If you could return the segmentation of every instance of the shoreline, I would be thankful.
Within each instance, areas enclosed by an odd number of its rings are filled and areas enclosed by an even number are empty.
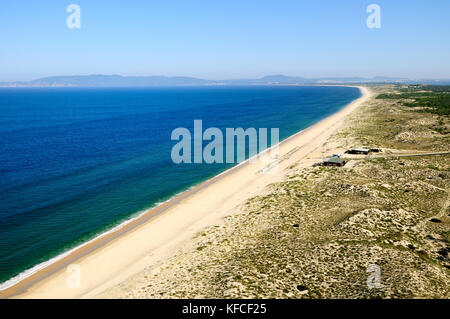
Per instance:
[[[198,213],[194,216],[181,216],[185,200],[190,201],[197,195],[211,198],[220,205],[220,200],[214,200],[216,193],[211,191],[209,195],[201,193],[215,186],[225,179],[233,177],[238,180],[239,174],[232,174],[248,167],[246,175],[251,176],[249,169],[259,165],[249,162],[253,157],[224,171],[213,177],[174,196],[160,205],[141,212],[111,229],[76,247],[30,269],[43,265],[42,267],[25,278],[0,291],[0,298],[18,297],[33,298],[62,298],[85,297],[93,296],[119,283],[134,273],[143,265],[155,262],[154,258],[148,258],[149,252],[164,250],[157,255],[162,258],[174,251],[172,246],[190,237],[186,232],[190,226],[201,221],[207,214],[211,215],[213,212]],[[370,95],[367,88],[357,86],[360,90],[362,95],[335,113],[304,129],[284,139],[276,145],[254,156],[265,156],[274,147],[282,148],[289,144],[293,144],[301,148],[308,144],[318,140],[335,125],[362,103],[368,99]],[[68,275],[64,268],[75,261],[82,266],[82,288],[78,290],[66,288],[65,280]],[[99,276],[95,261],[101,260],[103,265],[110,265],[106,257],[121,257],[125,252],[132,256],[128,261],[121,260],[121,264],[108,267],[108,274],[103,273]],[[150,238],[142,235],[150,234],[155,237],[154,230],[163,231],[164,236],[167,240],[166,230],[176,234],[168,239],[175,243],[166,243],[163,239],[151,245],[143,245],[142,239]],[[174,230],[166,220],[171,220],[169,212],[180,225],[180,216],[185,218],[183,226]],[[158,229],[154,224],[160,223],[165,216],[165,228]],[[132,246],[141,245],[131,252],[127,252],[132,250],[126,242]],[[183,232],[183,238],[176,239],[179,232]],[[280,156],[285,155],[293,150],[286,152],[280,152]],[[255,180],[261,180],[260,176],[253,176]],[[300,146],[302,137],[306,144]],[[128,269],[133,264],[133,270],[123,271]],[[146,227],[154,231],[142,230]],[[109,255],[101,254],[107,250]],[[84,286],[86,276],[88,285]],[[348,85],[341,85],[348,87],[356,87]],[[135,235],[139,230],[141,235]],[[154,223],[147,223],[150,219]],[[133,262],[140,258],[138,263]],[[308,139],[308,134],[313,135]],[[215,207],[213,202],[210,207]],[[235,189],[229,190],[234,193]],[[122,241],[116,240],[120,237]]]

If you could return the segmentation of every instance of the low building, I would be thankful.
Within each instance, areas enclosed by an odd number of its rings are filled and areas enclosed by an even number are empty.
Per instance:
[[[369,154],[371,150],[370,149],[360,148],[354,148],[356,149],[351,149],[346,151],[345,154],[361,154],[365,155]]]
[[[333,157],[331,158],[325,158],[322,163],[323,166],[343,166],[346,164],[346,160],[342,159],[344,158]]]

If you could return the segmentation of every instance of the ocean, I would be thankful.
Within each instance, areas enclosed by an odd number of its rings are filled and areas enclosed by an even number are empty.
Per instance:
[[[222,172],[236,164],[174,164],[171,159],[171,149],[177,142],[170,139],[174,128],[184,127],[193,132],[193,121],[198,119],[202,120],[204,129],[209,127],[226,128],[279,128],[280,141],[334,113],[362,95],[355,87],[281,86],[253,86],[239,87],[225,86],[220,87],[133,88],[0,88],[0,283],[10,280],[8,285],[22,276],[24,272],[65,252],[103,233],[149,208],[154,207],[177,194]]]

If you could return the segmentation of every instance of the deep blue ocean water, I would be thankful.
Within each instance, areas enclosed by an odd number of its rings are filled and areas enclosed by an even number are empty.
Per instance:
[[[193,119],[202,119],[204,129],[210,127],[227,128],[279,128],[281,140],[335,112],[361,95],[357,88],[341,87],[306,87],[257,86],[251,87],[122,88],[113,89],[73,88],[0,89],[0,283],[26,270],[92,238],[129,218],[134,214],[168,199],[174,195],[229,168],[233,164],[175,164],[170,160],[171,148],[177,142],[171,140],[171,131],[178,127],[185,127],[193,131]]]

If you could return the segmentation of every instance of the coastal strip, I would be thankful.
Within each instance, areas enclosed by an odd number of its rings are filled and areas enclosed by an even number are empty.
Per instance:
[[[148,266],[156,263],[170,255],[186,240],[192,237],[195,233],[228,215],[242,202],[261,191],[264,186],[281,178],[275,174],[257,174],[265,166],[259,162],[251,164],[248,160],[182,193],[157,207],[146,211],[137,217],[71,251],[61,258],[34,273],[10,287],[0,291],[0,298],[18,297],[25,298],[61,298],[94,297],[103,291],[119,283]],[[363,96],[334,114],[282,141],[279,145],[280,156],[288,159],[279,165],[290,165],[289,156],[294,150],[296,157],[305,156],[323,143],[326,139],[341,123],[344,118],[370,97],[369,91],[365,88],[360,88]],[[80,267],[81,283],[80,288],[68,288],[66,267],[71,264],[76,264]]]

